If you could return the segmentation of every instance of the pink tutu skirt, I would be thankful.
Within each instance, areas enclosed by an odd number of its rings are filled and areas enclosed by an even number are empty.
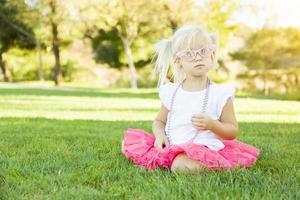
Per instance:
[[[191,143],[187,143],[180,145],[170,145],[162,150],[157,150],[154,146],[155,136],[141,129],[136,129],[130,128],[124,132],[124,142],[123,149],[126,158],[130,160],[136,165],[148,170],[152,170],[158,168],[165,168],[170,169],[173,161],[178,154],[183,153],[187,155],[191,159],[199,161],[199,164],[205,168],[215,170],[220,170],[233,169],[245,167],[252,167],[256,161],[260,153],[259,149],[247,144],[241,142],[235,139],[233,140],[223,140],[225,147],[218,151],[212,150],[205,146]]]

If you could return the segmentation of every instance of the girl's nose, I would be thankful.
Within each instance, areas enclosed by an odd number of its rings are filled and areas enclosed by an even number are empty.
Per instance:
[[[200,53],[197,52],[195,55],[194,59],[197,60],[202,60],[202,55],[201,57]]]

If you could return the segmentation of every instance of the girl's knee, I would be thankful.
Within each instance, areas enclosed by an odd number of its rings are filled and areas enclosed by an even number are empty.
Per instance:
[[[124,144],[124,140],[123,138],[121,145],[121,150],[124,155],[125,155],[125,148]]]
[[[180,154],[178,154],[173,161],[171,167],[171,171],[175,172],[176,171],[183,171],[186,167],[187,169],[186,163],[187,165],[186,160],[186,155],[182,153]]]
[[[182,153],[178,155],[177,155],[173,161],[172,165],[171,166],[171,171],[174,172],[191,172],[202,171],[202,167],[201,166],[199,162],[198,164],[198,161],[193,160],[189,158],[183,153]]]

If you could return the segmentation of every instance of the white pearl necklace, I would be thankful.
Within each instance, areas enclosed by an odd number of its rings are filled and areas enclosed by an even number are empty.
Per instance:
[[[185,80],[178,85],[175,91],[172,96],[170,108],[169,114],[168,125],[167,129],[168,127],[167,133],[165,130],[165,133],[168,139],[170,145],[171,143],[172,145],[171,134],[170,136],[171,124],[171,120],[173,112],[173,106],[175,98],[176,93],[180,86],[182,86],[182,85]],[[207,78],[207,82],[206,87],[207,88],[204,99],[202,106],[201,112],[203,115],[206,111],[207,104],[208,100],[209,90],[211,82],[209,78]],[[198,133],[197,131],[190,141],[187,142],[193,142],[193,141],[196,137]]]

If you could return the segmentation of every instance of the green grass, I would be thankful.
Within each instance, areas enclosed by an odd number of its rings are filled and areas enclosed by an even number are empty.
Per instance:
[[[151,172],[147,172],[135,166],[120,153],[120,144],[123,133],[128,127],[145,129],[150,132],[152,121],[160,105],[157,94],[155,89],[148,89],[132,92],[126,89],[116,90],[100,90],[93,88],[80,88],[42,89],[15,87],[0,89],[0,199],[263,199],[300,199],[300,157],[300,101],[293,101],[259,98],[237,95],[235,102],[235,107],[240,129],[238,140],[258,147],[261,151],[261,155],[253,169],[241,169],[231,172],[218,172],[191,174],[175,174],[162,169]]]

